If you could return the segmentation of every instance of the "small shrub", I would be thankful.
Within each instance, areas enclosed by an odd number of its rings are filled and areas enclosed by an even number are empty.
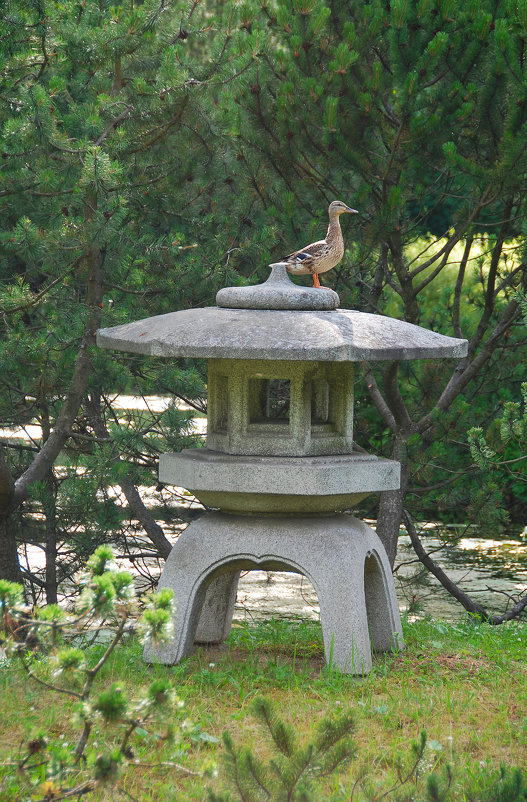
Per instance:
[[[265,762],[255,756],[248,746],[237,747],[227,731],[222,735],[225,748],[224,763],[228,782],[239,798],[247,802],[262,800],[305,802],[320,800],[320,781],[348,762],[356,754],[352,737],[354,722],[350,712],[324,717],[319,724],[314,738],[303,745],[299,743],[293,727],[284,723],[276,713],[270,701],[259,697],[253,704],[252,709],[262,727],[269,737],[276,756]],[[231,798],[228,791],[216,793],[213,789],[209,789],[209,802],[228,802]]]
[[[395,802],[457,802],[462,799],[466,802],[527,802],[527,782],[519,768],[502,766],[498,771],[487,766],[481,766],[466,775],[440,759],[440,744],[429,740],[423,730],[418,740],[411,742],[408,750],[395,756],[392,777],[386,777],[375,767],[384,761],[358,765],[349,789],[349,777],[345,784],[339,784],[339,791],[328,796],[321,781],[330,777],[334,788],[336,775],[352,758],[357,757],[352,737],[354,726],[352,714],[348,711],[336,716],[325,716],[317,725],[315,737],[300,745],[294,729],[281,720],[268,700],[259,697],[253,704],[253,711],[269,742],[273,757],[264,761],[247,746],[236,747],[228,731],[222,735],[225,751],[223,756],[224,780],[229,789],[209,789],[209,802],[265,802],[316,802],[330,798],[344,802],[379,802],[386,799]]]
[[[134,698],[130,698],[122,682],[116,682],[107,687],[100,687],[100,672],[127,632],[137,628],[143,636],[159,643],[170,637],[173,611],[172,591],[165,591],[147,596],[144,613],[139,616],[132,575],[114,569],[112,550],[102,545],[89,559],[81,581],[82,587],[74,612],[69,613],[53,604],[31,616],[24,606],[22,587],[12,583],[0,582],[0,624],[7,656],[19,661],[29,678],[73,702],[76,735],[70,745],[46,733],[40,733],[29,741],[16,759],[0,767],[0,798],[5,799],[39,798],[56,800],[73,797],[78,798],[103,787],[114,788],[134,757],[134,738],[160,745],[187,737],[188,722],[177,719],[182,704],[168,679],[163,678],[147,683]],[[94,742],[94,736],[99,731],[105,732],[103,749]],[[162,764],[181,771],[186,769],[171,761]],[[87,632],[92,645],[86,645]]]

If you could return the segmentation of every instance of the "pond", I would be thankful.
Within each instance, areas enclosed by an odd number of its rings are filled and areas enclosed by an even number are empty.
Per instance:
[[[423,544],[428,552],[434,552],[434,558],[452,580],[477,601],[493,612],[502,612],[516,602],[521,594],[527,590],[527,544],[520,537],[495,540],[466,536],[461,537],[455,546],[443,547],[445,540],[456,537],[456,533],[438,524],[427,523],[421,526]],[[315,589],[307,579],[299,575],[276,572],[253,571],[241,577],[239,585],[235,617],[239,619],[259,619],[273,616],[318,618],[319,610]],[[426,615],[457,621],[464,612],[463,608],[444,590],[440,584],[417,560],[408,536],[403,531],[400,536],[395,569],[395,581],[400,611],[413,619]]]

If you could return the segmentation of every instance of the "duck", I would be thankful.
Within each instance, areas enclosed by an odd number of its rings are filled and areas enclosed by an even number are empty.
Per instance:
[[[288,255],[280,264],[284,264],[288,272],[294,275],[301,275],[312,274],[314,287],[321,287],[319,275],[333,269],[341,260],[344,253],[344,243],[339,218],[344,213],[357,214],[357,210],[351,208],[341,201],[336,200],[331,202],[328,209],[329,223],[325,239],[317,241]]]

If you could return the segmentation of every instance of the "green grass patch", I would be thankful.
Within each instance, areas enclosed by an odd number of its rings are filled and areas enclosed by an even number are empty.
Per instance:
[[[223,786],[221,764],[218,778],[210,780],[202,772],[221,759],[221,734],[228,729],[235,744],[248,745],[266,760],[271,748],[258,727],[250,706],[259,695],[271,699],[280,715],[303,739],[312,736],[318,722],[328,713],[351,709],[355,720],[354,739],[357,751],[355,759],[325,780],[323,799],[346,800],[376,799],[392,787],[410,751],[410,744],[424,729],[428,737],[426,761],[409,783],[408,796],[387,796],[394,799],[422,799],[424,776],[448,763],[454,767],[455,799],[484,799],[465,789],[484,783],[480,778],[482,767],[498,771],[501,764],[527,770],[527,625],[515,621],[497,628],[467,619],[455,625],[440,621],[403,622],[406,650],[375,656],[372,673],[364,677],[350,677],[325,666],[320,625],[310,621],[272,621],[250,625],[235,623],[227,641],[219,646],[196,648],[194,654],[177,666],[145,665],[139,642],[132,637],[116,650],[100,673],[101,686],[119,683],[129,696],[157,677],[170,677],[185,706],[177,715],[184,734],[175,744],[164,744],[162,738],[139,732],[133,743],[133,762],[119,780],[119,787],[134,799],[203,800],[208,784],[217,791]],[[40,733],[67,745],[75,733],[74,704],[65,697],[32,684],[14,660],[0,664],[0,762],[16,762],[21,747]],[[16,765],[3,765],[0,798],[16,773]],[[355,783],[362,774],[371,786],[369,796]],[[102,725],[93,740],[102,744],[108,737]],[[87,798],[119,798],[101,790]]]

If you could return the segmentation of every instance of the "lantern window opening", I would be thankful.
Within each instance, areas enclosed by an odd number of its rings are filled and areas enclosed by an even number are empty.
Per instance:
[[[249,423],[289,423],[291,396],[291,384],[290,379],[250,377],[249,382]]]

